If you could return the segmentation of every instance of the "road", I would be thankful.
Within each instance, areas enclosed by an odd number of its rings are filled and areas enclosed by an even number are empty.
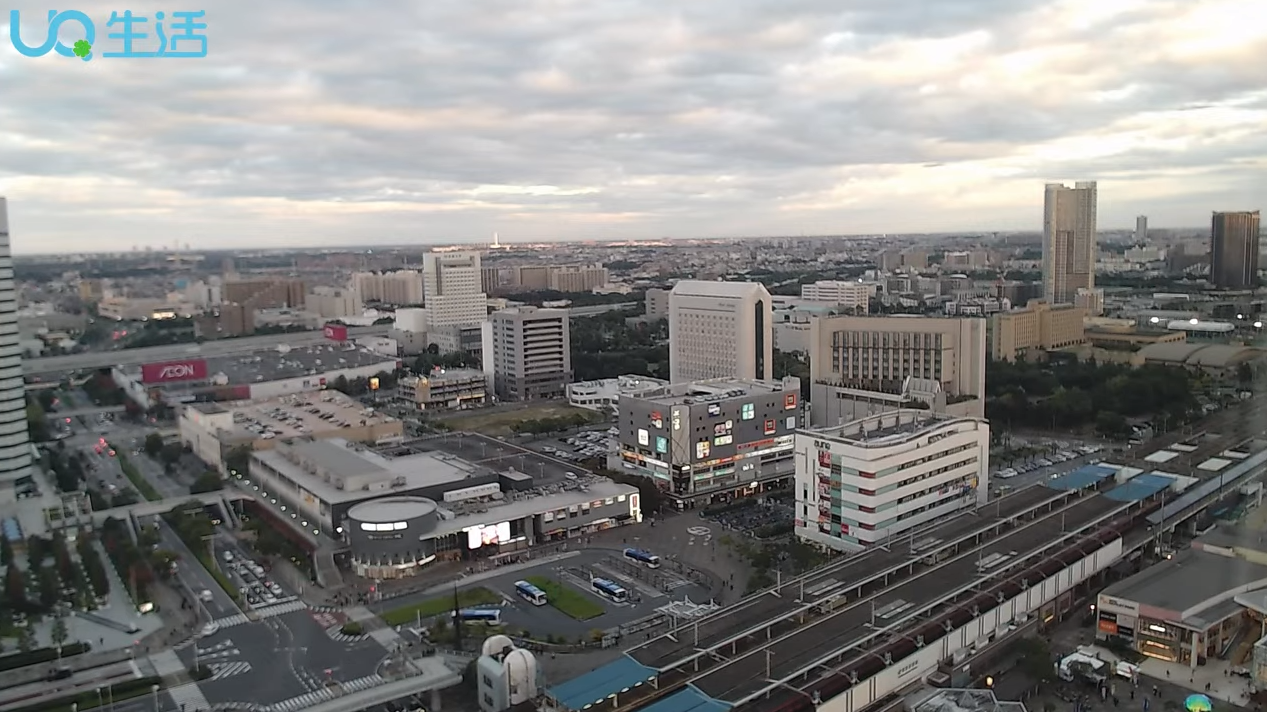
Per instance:
[[[202,344],[184,344],[40,358],[23,360],[24,372],[27,376],[57,374],[81,370],[107,368],[128,365],[137,365],[162,361],[243,353],[270,348],[283,344],[298,346],[320,343],[326,340],[323,333],[319,330],[311,332],[247,337],[206,342]],[[351,337],[382,335],[391,330],[391,325],[352,327],[347,331]]]

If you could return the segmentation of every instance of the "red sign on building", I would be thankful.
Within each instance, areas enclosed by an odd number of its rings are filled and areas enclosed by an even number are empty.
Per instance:
[[[205,359],[192,359],[148,364],[142,365],[142,384],[152,384],[185,381],[200,380],[207,378],[207,365]]]
[[[348,326],[339,324],[326,324],[323,329],[323,333],[326,339],[343,342],[348,340]]]

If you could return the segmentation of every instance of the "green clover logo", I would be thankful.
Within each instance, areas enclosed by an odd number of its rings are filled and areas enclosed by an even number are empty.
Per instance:
[[[87,60],[93,46],[87,40],[77,40],[73,46],[73,53],[78,57]]]

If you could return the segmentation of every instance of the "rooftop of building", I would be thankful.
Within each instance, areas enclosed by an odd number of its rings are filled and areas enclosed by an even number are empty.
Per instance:
[[[623,393],[629,393],[642,392],[648,389],[655,389],[669,385],[668,381],[640,375],[623,375],[613,378],[606,378],[572,383],[567,385],[569,390],[617,390]]]
[[[868,448],[892,445],[911,440],[939,427],[955,421],[978,421],[978,419],[948,415],[927,410],[911,409],[899,409],[823,428],[803,429],[802,432],[813,437]]]
[[[1160,562],[1131,577],[1113,584],[1103,590],[1102,594],[1174,612],[1186,618],[1208,618],[1210,610],[1218,608],[1232,599],[1235,593],[1267,583],[1267,567],[1244,559],[1197,549],[1187,549],[1177,553],[1172,559]]]
[[[907,708],[913,712],[1027,712],[1024,703],[999,700],[993,690],[985,689],[948,689],[926,688],[907,698]]]
[[[401,380],[402,383],[406,382],[413,383],[419,380],[426,381],[463,381],[477,379],[485,379],[486,375],[483,371],[471,368],[441,368],[423,376],[409,376]]]
[[[1152,344],[1141,348],[1139,352],[1143,359],[1188,365],[1215,368],[1225,368],[1251,360],[1261,355],[1262,351],[1253,347],[1212,343],[1185,343],[1175,342]]]
[[[742,298],[769,292],[760,282],[741,282],[690,280],[683,280],[676,283],[671,292],[677,296],[696,296]]]
[[[668,384],[635,397],[662,405],[688,405],[698,403],[728,400],[734,398],[781,393],[790,390],[799,391],[799,383],[794,379],[763,381],[734,379],[715,379],[686,383]]]
[[[395,418],[372,409],[337,391],[325,391],[288,395],[262,400],[191,404],[187,406],[207,415],[230,413],[233,418],[233,429],[229,436],[253,439],[288,438],[319,434],[351,426],[370,426],[396,422]]]
[[[217,385],[247,385],[308,376],[318,376],[333,371],[379,365],[387,372],[394,371],[397,358],[331,342],[327,344],[316,344],[296,348],[283,345],[277,348],[256,350],[247,354],[213,356],[205,357],[208,380]],[[141,366],[124,366],[123,370],[139,380]],[[180,384],[163,384],[167,386]]]
[[[386,497],[399,497],[407,491],[440,486],[446,492],[471,486],[466,480],[495,472],[450,453],[419,450],[404,445],[389,451],[376,450],[340,439],[318,440],[301,439],[282,444],[277,449],[255,452],[253,457],[278,471],[323,501],[333,504],[376,500]],[[506,491],[490,500],[455,502],[437,502],[441,521],[436,531],[437,536],[460,531],[471,526],[497,521],[508,521],[601,499],[627,497],[637,492],[636,488],[582,472],[572,474],[571,478],[533,477],[534,487],[525,491]],[[287,455],[293,455],[306,465],[296,463]],[[542,467],[543,476],[550,472]]]

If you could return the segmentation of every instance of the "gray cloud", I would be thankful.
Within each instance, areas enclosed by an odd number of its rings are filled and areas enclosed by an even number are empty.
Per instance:
[[[1078,0],[1066,6],[1022,0],[929,3],[924,0],[731,0],[727,2],[492,0],[370,5],[357,11],[331,0],[220,1],[208,9],[210,57],[191,60],[25,58],[0,46],[0,194],[9,194],[17,249],[80,249],[166,243],[175,234],[220,234],[219,245],[246,246],[308,240],[472,240],[492,230],[527,237],[605,237],[1034,227],[1043,178],[1102,179],[1101,213],[1106,226],[1146,209],[1157,223],[1202,224],[1209,196],[1192,194],[1179,173],[1210,171],[1204,190],[1249,196],[1267,145],[1178,109],[1242,102],[1241,126],[1263,110],[1267,68],[1253,39],[1200,51],[1182,45],[1190,4],[1157,2],[1075,24],[1094,3]],[[23,1],[24,38],[33,43],[44,27],[41,6]],[[994,209],[954,206],[964,195],[994,195]],[[1172,174],[1171,187],[1138,188],[1143,177]],[[1110,147],[1102,151],[1062,149],[1071,140]],[[98,13],[98,50],[113,45]],[[1131,133],[1158,137],[1158,142],[1119,139]],[[159,6],[132,7],[147,17]],[[930,206],[912,215],[912,200]]]

